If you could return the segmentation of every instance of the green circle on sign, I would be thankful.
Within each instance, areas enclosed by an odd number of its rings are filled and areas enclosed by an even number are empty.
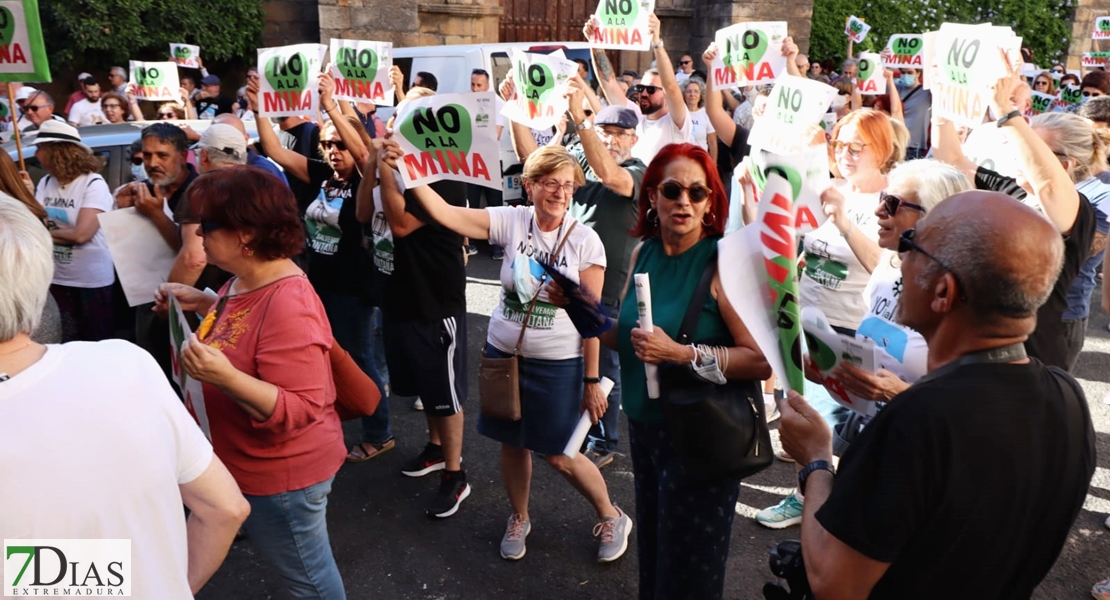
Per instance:
[[[176,59],[182,60],[186,60],[190,58],[192,54],[191,49],[185,46],[177,46],[174,53]]]
[[[154,87],[161,86],[164,82],[166,78],[166,74],[161,68],[153,67],[139,67],[136,71],[136,84],[141,87]]]
[[[473,140],[472,125],[472,117],[465,107],[457,104],[450,104],[434,109],[427,107],[417,107],[406,114],[400,126],[401,135],[420,151],[443,149],[469,152]]]
[[[525,80],[522,84],[522,90],[527,100],[537,102],[545,102],[553,91],[555,86],[555,78],[554,74],[546,64],[538,63],[534,63],[527,67],[525,73]]]
[[[631,26],[637,19],[639,12],[639,4],[638,0],[603,0],[601,7],[600,18],[602,27],[613,26]]]
[[[379,68],[379,57],[372,49],[366,48],[360,50],[355,48],[342,48],[339,53],[338,59],[336,64],[340,72],[345,79],[368,82],[373,81]]]
[[[877,64],[869,59],[864,58],[859,61],[859,77],[860,81],[864,81],[869,80],[876,70],[877,68]]]
[[[277,91],[302,91],[306,88],[308,79],[308,61],[303,53],[298,52],[289,57],[287,62],[281,55],[274,56],[266,63],[264,76],[272,88]]]
[[[0,44],[11,44],[15,30],[15,19],[13,14],[7,7],[0,7]]]

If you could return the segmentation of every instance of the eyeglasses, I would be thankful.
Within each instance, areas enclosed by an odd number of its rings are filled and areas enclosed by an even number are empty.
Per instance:
[[[1039,80],[1034,82],[1034,87],[1041,86],[1048,86],[1049,82],[1043,80]]]
[[[829,142],[836,154],[845,149],[846,149],[852,158],[857,158],[868,145],[868,144],[856,142],[846,142],[838,140],[833,140]]]
[[[137,166],[143,164],[143,160],[141,156],[133,156],[131,159],[131,163],[133,166]]]
[[[201,221],[200,225],[200,229],[204,234],[208,234],[219,229],[224,228],[222,224],[212,221]]]
[[[1103,95],[1101,92],[1097,92],[1083,91],[1082,94],[1083,97],[1099,97]]]
[[[346,143],[342,141],[322,140],[320,143],[321,147],[326,151],[330,150],[333,147],[340,151],[346,151],[347,147]]]
[[[666,181],[657,188],[663,197],[669,200],[674,201],[678,200],[685,190],[690,203],[699,203],[706,200],[713,190],[701,184],[695,184],[691,186],[687,187],[673,181]]]
[[[691,64],[692,62],[692,60],[680,60],[679,64],[682,65]]]
[[[118,109],[122,108],[122,105],[117,103],[113,103],[103,104],[102,102],[102,109]]]
[[[47,107],[50,105],[25,105],[24,110],[30,112],[34,112]]]
[[[663,88],[658,86],[644,85],[637,85],[632,88],[632,91],[636,94],[646,93],[650,95],[654,94]]]
[[[942,261],[930,253],[919,246],[914,240],[916,232],[914,228],[904,230],[899,239],[898,249],[899,253],[907,253],[912,250],[920,253],[935,262],[952,275],[960,289],[960,300],[966,303],[968,299],[962,290],[966,289],[958,275],[954,270]]]
[[[535,183],[551,194],[554,194],[561,190],[567,195],[573,195],[580,186],[575,182],[560,183],[553,180],[542,180]]]
[[[634,133],[621,130],[604,129],[603,127],[596,130],[599,134],[609,138],[630,138],[634,136]]]
[[[907,202],[894,195],[888,194],[884,191],[880,191],[880,201],[882,202],[885,212],[892,217],[896,215],[898,211],[901,207],[917,210],[924,214],[926,210],[923,206]]]
[[[163,119],[176,119],[177,115],[172,111],[170,112],[160,112],[157,114],[158,118]]]

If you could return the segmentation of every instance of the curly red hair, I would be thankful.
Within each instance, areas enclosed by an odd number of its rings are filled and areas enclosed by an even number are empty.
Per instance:
[[[662,182],[665,169],[673,161],[680,158],[688,159],[698,164],[705,173],[707,186],[712,191],[707,200],[709,204],[707,214],[712,216],[710,225],[703,225],[706,235],[723,235],[725,226],[729,213],[729,200],[713,160],[707,152],[695,144],[684,143],[680,144],[670,144],[663,147],[647,167],[641,185],[639,201],[639,216],[636,224],[630,234],[645,240],[659,235],[659,222],[648,218],[647,212],[650,207],[650,193]]]

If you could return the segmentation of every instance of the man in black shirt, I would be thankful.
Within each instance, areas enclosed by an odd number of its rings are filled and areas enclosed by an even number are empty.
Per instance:
[[[799,486],[806,496],[802,530],[802,551],[809,582],[817,598],[974,599],[1028,598],[1056,559],[1083,504],[1095,466],[1094,433],[1082,389],[1066,372],[1026,357],[1022,343],[1034,328],[1037,308],[1047,299],[1063,263],[1063,244],[1055,227],[1033,210],[1000,193],[975,191],[958,194],[936,207],[901,238],[903,289],[896,317],[927,339],[929,373],[883,408],[844,455],[837,474],[832,467],[831,432],[819,415],[794,391],[781,405],[783,449],[805,466],[799,474]]]
[[[221,95],[220,78],[215,75],[207,75],[201,81],[201,86],[196,96],[195,105],[197,118],[203,120],[210,120],[221,114],[232,113],[234,108],[232,100]]]

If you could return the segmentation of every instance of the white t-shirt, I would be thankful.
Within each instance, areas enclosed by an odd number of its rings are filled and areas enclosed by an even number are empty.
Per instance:
[[[385,275],[391,275],[394,267],[394,244],[393,235],[385,214],[381,196],[381,185],[374,187],[372,194],[374,211],[371,222],[371,232],[373,247],[373,258],[375,266],[379,272]],[[392,171],[399,190],[403,193],[406,188],[398,171]]]
[[[86,126],[107,123],[107,119],[102,110],[100,99],[95,102],[90,102],[87,98],[74,103],[68,115],[68,119],[69,123],[79,126]]]
[[[870,276],[834,223],[830,219],[815,230],[804,235],[805,268],[799,283],[799,290],[803,306],[814,306],[822,310],[832,325],[855,330],[868,310],[864,292]],[[874,213],[879,197],[878,193],[863,194],[851,192],[846,181],[841,180],[834,183],[845,197],[845,210],[847,215],[857,226],[851,235],[863,235],[877,242],[878,234],[877,218]]]
[[[55,177],[47,176],[39,181],[35,196],[48,212],[48,219],[60,229],[75,227],[81,209],[92,209],[104,212],[112,210],[114,201],[106,182],[100,174],[85,174],[66,185],[61,185]],[[88,242],[78,245],[54,244],[55,270],[53,284],[84,288],[97,288],[111,285],[114,280],[113,264],[103,232],[98,230]]]
[[[114,340],[50,345],[42,360],[0,385],[0,523],[0,539],[131,539],[132,597],[139,598],[192,599],[186,575],[188,555],[185,518],[179,486],[199,478],[213,460],[213,449],[171,388],[160,368],[148,353],[126,341]]]
[[[705,108],[701,108],[696,111],[690,112],[690,116],[692,127],[691,132],[692,142],[705,150],[709,151],[708,140],[708,134],[715,134],[715,130],[708,118]]]
[[[505,253],[500,272],[502,287],[501,300],[491,316],[488,328],[488,342],[506,353],[514,350],[529,303],[521,300],[516,292],[513,265],[517,255],[527,256],[531,276],[538,283],[546,274],[538,261],[548,262],[574,220],[570,215],[566,215],[560,228],[550,232],[542,232],[534,222],[533,207],[488,207],[490,222],[490,243],[503,246]],[[582,356],[582,339],[565,311],[549,303],[546,288],[541,289],[521,347],[521,354],[532,359],[561,360]],[[580,224],[571,233],[554,266],[563,274],[576,283],[580,282],[580,272],[593,265],[606,266],[605,250],[599,236],[590,228]]]
[[[857,337],[870,339],[887,353],[880,362],[881,367],[893,373],[907,383],[912,383],[927,373],[927,343],[919,333],[896,322],[894,316],[902,290],[902,276],[900,267],[893,264],[898,258],[894,252],[884,251],[867,284],[865,294],[869,299],[869,311],[857,329]]]
[[[687,109],[682,127],[676,127],[673,119],[669,113],[657,119],[649,120],[641,114],[636,130],[639,139],[633,147],[631,153],[634,158],[638,158],[648,165],[661,148],[671,143],[684,143],[692,141],[691,135],[692,125],[690,113]],[[638,111],[639,105],[628,101],[628,106],[633,107]]]

